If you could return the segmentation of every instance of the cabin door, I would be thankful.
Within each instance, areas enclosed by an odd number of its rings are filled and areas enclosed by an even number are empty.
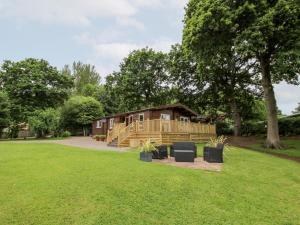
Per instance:
[[[170,114],[161,114],[161,130],[164,132],[171,132],[171,118]]]
[[[126,126],[127,126],[133,123],[133,115],[131,115],[125,118]]]

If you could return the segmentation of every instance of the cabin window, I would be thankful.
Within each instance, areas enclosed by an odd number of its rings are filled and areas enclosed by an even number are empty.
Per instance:
[[[142,122],[144,121],[144,113],[140,113],[142,114],[139,114],[139,121]]]
[[[162,112],[161,117],[161,119],[164,120],[170,120],[170,115],[168,114],[163,114]]]
[[[110,126],[109,126],[111,130],[113,128],[114,122],[114,118],[111,118],[110,121]]]
[[[96,126],[96,128],[99,128],[97,129],[102,128],[102,121],[100,120],[98,120]]]
[[[181,116],[180,119],[181,122],[189,122],[189,118],[187,117]]]

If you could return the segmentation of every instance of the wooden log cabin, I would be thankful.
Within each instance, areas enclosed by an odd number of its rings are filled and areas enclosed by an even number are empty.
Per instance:
[[[197,120],[198,114],[186,106],[178,103],[176,104],[147,108],[100,118],[94,121],[92,127],[92,135],[106,135],[106,140],[110,146],[127,147],[136,147],[143,141],[147,140],[149,138],[159,144],[171,144],[177,141],[193,141],[198,142],[209,139],[211,137],[216,135],[216,130],[215,125],[204,123],[196,122]]]

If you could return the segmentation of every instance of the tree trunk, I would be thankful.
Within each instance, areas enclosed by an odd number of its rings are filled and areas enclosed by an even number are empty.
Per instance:
[[[232,115],[234,122],[234,136],[241,136],[241,118],[240,113],[237,106],[236,102],[233,98],[233,100],[231,104]]]
[[[260,63],[262,71],[262,84],[264,92],[264,98],[267,111],[267,134],[266,147],[269,148],[279,149],[281,148],[280,143],[279,132],[278,123],[277,112],[276,101],[272,83],[270,71],[270,63],[268,58],[260,58]]]

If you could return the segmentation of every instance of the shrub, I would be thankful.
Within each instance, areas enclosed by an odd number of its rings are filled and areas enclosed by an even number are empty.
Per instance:
[[[280,135],[284,136],[299,135],[300,133],[300,116],[296,117],[287,117],[279,119],[279,131]]]
[[[61,137],[65,137],[64,138],[72,136],[70,135],[72,134],[68,131],[64,131],[61,135]]]
[[[103,110],[103,106],[98,101],[91,97],[75,96],[73,96],[66,102],[62,108],[61,113],[61,120],[63,128],[74,131],[77,131],[77,129],[81,128],[84,136],[86,136],[90,127],[90,126],[95,119],[100,117],[104,115]]]
[[[279,133],[282,136],[300,135],[300,116],[296,117],[285,117],[278,119]],[[251,121],[247,121],[242,123],[242,135],[246,136],[255,135],[265,135],[267,132],[267,123],[266,121],[256,122]]]
[[[155,144],[153,143],[152,142],[150,138],[142,144],[139,149],[141,152],[151,152],[155,150],[156,150]]]
[[[222,135],[232,135],[233,133],[233,127],[232,123],[223,121],[217,121],[216,126],[217,135],[219,136]]]
[[[243,136],[260,135],[266,134],[267,129],[265,121],[256,122],[252,121],[246,121],[242,123],[241,133]]]
[[[29,124],[31,129],[35,132],[37,137],[40,138],[40,137],[44,137],[48,134],[57,132],[59,125],[60,116],[58,112],[55,109],[51,108],[47,108],[49,109],[35,111],[31,117],[29,117]]]

